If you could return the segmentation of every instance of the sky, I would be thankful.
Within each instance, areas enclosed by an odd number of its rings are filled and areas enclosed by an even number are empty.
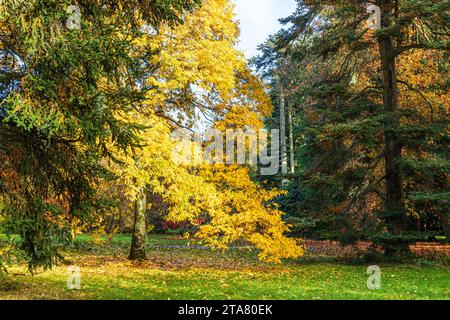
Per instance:
[[[257,46],[265,41],[269,35],[276,33],[281,27],[278,19],[287,17],[295,11],[296,5],[296,0],[233,0],[236,6],[237,20],[240,20],[241,36],[241,40],[238,48],[244,52],[247,58],[250,58],[254,56],[258,53]]]

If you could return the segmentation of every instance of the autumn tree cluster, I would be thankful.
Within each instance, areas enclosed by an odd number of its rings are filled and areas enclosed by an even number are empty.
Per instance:
[[[449,147],[448,63],[449,19],[449,1],[426,0],[327,1],[317,0],[297,0],[297,11],[282,22],[287,26],[261,46],[261,55],[253,60],[259,71],[272,85],[272,99],[277,108],[267,126],[277,126],[280,121],[286,128],[286,138],[290,146],[286,159],[290,164],[289,175],[285,176],[290,193],[279,201],[290,216],[289,221],[299,225],[299,232],[305,236],[340,240],[344,243],[353,243],[359,240],[370,240],[390,254],[404,253],[411,242],[445,234],[448,242],[450,238]]]
[[[0,232],[17,236],[14,247],[16,254],[27,259],[32,270],[38,267],[50,267],[61,258],[59,248],[68,244],[78,232],[92,232],[104,227],[108,218],[127,215],[132,217],[134,235],[130,258],[142,260],[145,256],[145,235],[148,229],[147,218],[156,198],[165,205],[165,220],[192,223],[196,238],[215,248],[224,250],[237,240],[247,241],[260,250],[260,259],[277,263],[283,258],[299,257],[302,252],[295,239],[285,237],[288,228],[281,219],[282,213],[271,200],[280,194],[277,190],[265,190],[251,179],[251,168],[245,166],[179,165],[170,157],[175,146],[170,134],[180,127],[192,130],[200,115],[209,121],[209,125],[223,128],[248,126],[263,127],[263,118],[271,114],[271,105],[263,83],[250,71],[242,54],[234,48],[239,34],[230,0],[102,1],[0,0]],[[69,28],[67,21],[79,13],[79,26]],[[72,13],[68,8],[75,5],[77,9]]]

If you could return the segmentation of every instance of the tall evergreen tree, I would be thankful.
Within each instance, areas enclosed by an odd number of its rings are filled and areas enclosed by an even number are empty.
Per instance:
[[[404,234],[412,228],[411,207],[432,210],[440,217],[442,228],[448,229],[448,200],[448,131],[448,107],[443,100],[426,100],[427,93],[442,95],[449,87],[444,80],[447,67],[445,56],[448,49],[448,1],[379,0],[374,2],[380,9],[379,21],[382,28],[374,31],[369,26],[368,4],[364,1],[312,1],[298,1],[297,11],[283,22],[292,24],[291,29],[279,31],[271,54],[268,50],[257,62],[264,68],[268,68],[267,57],[280,54],[294,62],[288,76],[290,85],[287,91],[304,103],[297,111],[304,114],[301,126],[306,135],[300,136],[303,144],[301,154],[306,162],[302,169],[299,210],[315,217],[342,240],[351,241],[370,238],[383,245],[389,253],[405,248],[409,238]],[[408,83],[407,74],[398,72],[398,64],[418,51],[432,52],[441,69],[435,71],[435,85],[419,90]],[[435,113],[433,118],[424,118],[418,109],[413,110],[405,105],[407,92],[414,92],[416,101],[431,107]],[[419,63],[416,55],[411,62]]]
[[[86,221],[90,219],[89,211],[95,205],[93,183],[112,176],[99,164],[101,159],[109,157],[108,145],[112,144],[119,148],[138,147],[141,143],[134,133],[140,126],[119,120],[118,114],[140,106],[149,87],[141,86],[133,80],[143,78],[143,72],[153,72],[146,65],[154,52],[136,52],[134,40],[144,32],[143,26],[156,29],[161,22],[178,23],[183,11],[190,9],[196,4],[197,0],[141,1],[59,1],[37,0],[32,1],[2,0],[0,5],[0,200],[5,204],[1,213],[5,218],[4,224],[8,233],[20,234],[20,247],[27,255],[31,269],[41,266],[49,267],[60,258],[57,248],[70,240],[70,230],[67,222],[75,219]]]

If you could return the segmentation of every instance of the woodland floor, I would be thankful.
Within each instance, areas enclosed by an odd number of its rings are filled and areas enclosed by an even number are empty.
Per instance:
[[[25,264],[17,263],[9,267],[9,275],[0,279],[0,299],[202,299],[206,300],[221,299],[285,299],[289,300],[304,299],[450,299],[450,274],[449,259],[450,247],[426,244],[420,244],[414,248],[417,257],[407,262],[398,263],[386,262],[367,262],[358,257],[354,248],[343,248],[332,242],[305,241],[307,252],[305,256],[295,261],[287,261],[280,265],[270,265],[258,262],[254,251],[235,248],[224,255],[192,244],[176,235],[153,235],[148,238],[147,261],[133,264],[126,259],[131,238],[127,235],[118,235],[111,241],[94,241],[90,236],[82,236],[65,253],[67,262],[48,271],[42,271],[33,276],[28,274]],[[380,266],[382,273],[382,288],[378,290],[368,290],[366,269],[371,263]],[[67,268],[71,265],[79,266],[81,271],[81,290],[67,290]],[[367,245],[362,243],[360,249]]]

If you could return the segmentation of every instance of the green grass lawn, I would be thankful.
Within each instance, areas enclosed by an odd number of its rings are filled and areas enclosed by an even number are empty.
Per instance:
[[[430,263],[412,262],[408,264],[379,264],[382,272],[382,290],[367,290],[367,264],[344,263],[335,258],[309,254],[296,261],[288,261],[281,265],[271,265],[258,262],[255,253],[247,250],[233,250],[225,255],[196,247],[190,247],[190,243],[174,235],[152,236],[148,238],[148,261],[141,263],[132,263],[126,260],[127,251],[131,238],[127,235],[118,235],[110,242],[94,242],[90,236],[80,236],[74,245],[65,252],[68,261],[50,271],[41,272],[33,276],[27,274],[25,265],[19,264],[10,267],[8,276],[0,282],[0,299],[251,299],[450,299],[450,270]],[[66,283],[68,277],[67,268],[70,264],[81,268],[81,290],[68,290]]]

